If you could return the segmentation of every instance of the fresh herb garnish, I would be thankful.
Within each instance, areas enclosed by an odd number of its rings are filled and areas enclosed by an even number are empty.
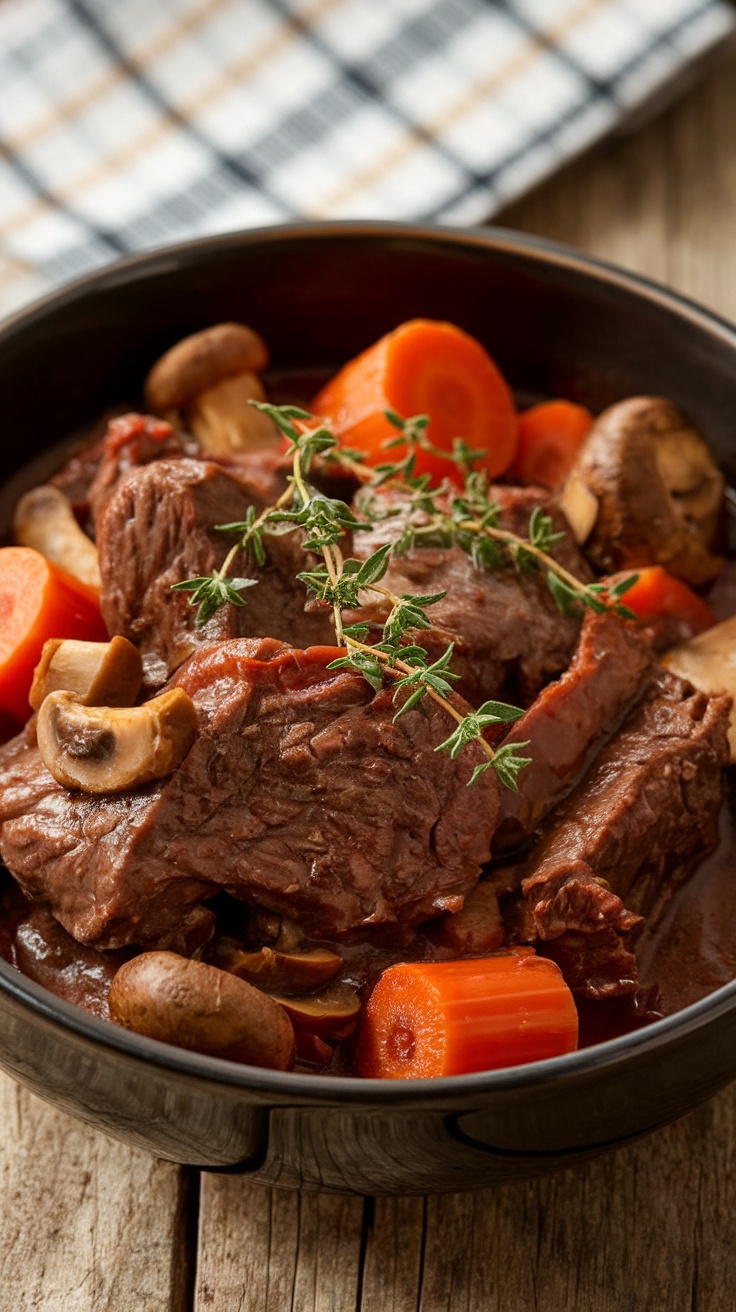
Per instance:
[[[393,555],[430,542],[462,547],[479,570],[510,566],[522,572],[543,570],[552,596],[563,614],[586,608],[632,617],[621,598],[637,579],[635,575],[611,585],[581,583],[549,553],[563,536],[538,506],[532,511],[526,539],[500,527],[500,509],[490,496],[487,474],[472,467],[485,455],[456,438],[451,455],[434,447],[427,438],[428,416],[420,415],[405,419],[391,411],[385,413],[399,434],[385,444],[387,450],[406,445],[405,456],[369,470],[358,453],[339,448],[334,435],[323,425],[311,427],[312,415],[299,407],[250,402],[271,418],[288,440],[292,466],[287,488],[274,505],[257,514],[251,507],[244,521],[216,527],[238,537],[219,570],[172,586],[176,590],[190,593],[190,604],[197,607],[197,625],[204,625],[223,604],[246,605],[242,592],[258,580],[228,576],[239,553],[245,553],[260,567],[267,561],[266,537],[270,525],[288,525],[303,532],[303,548],[321,558],[313,567],[297,574],[313,598],[332,607],[337,643],[347,651],[328,668],[353,668],[377,691],[390,678],[399,719],[428,695],[456,721],[455,731],[434,750],[448,752],[454,761],[468,744],[476,743],[487,758],[473,769],[470,785],[491,767],[504,787],[518,791],[518,775],[531,761],[519,753],[528,743],[508,743],[494,750],[483,735],[489,726],[514,723],[524,712],[504,703],[491,701],[463,716],[449,700],[457,674],[450,668],[454,643],[433,661],[425,648],[411,641],[411,634],[433,627],[426,609],[443,599],[445,592],[428,595],[396,594],[381,584]],[[422,516],[420,524],[409,522],[395,541],[384,544],[365,561],[343,557],[340,545],[346,533],[397,512],[380,508],[371,493],[386,485],[400,489],[410,512]],[[325,496],[308,483],[309,473],[316,457],[350,470],[366,486],[359,502],[363,520],[343,501]],[[361,592],[381,595],[391,604],[377,643],[366,643],[372,627],[366,621],[343,625],[343,611],[361,608]],[[452,462],[463,478],[462,491],[448,481],[433,489],[429,475],[415,473],[417,451],[421,449]]]

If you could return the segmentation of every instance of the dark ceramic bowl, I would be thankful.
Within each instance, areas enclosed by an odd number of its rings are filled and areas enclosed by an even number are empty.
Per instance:
[[[725,467],[736,459],[736,331],[671,293],[545,242],[495,231],[460,232],[378,224],[347,223],[274,229],[200,241],[123,262],[53,295],[0,329],[0,395],[2,399],[2,478],[7,478],[56,439],[90,421],[111,404],[135,397],[151,360],[183,334],[222,319],[243,319],[259,327],[271,346],[275,365],[322,366],[342,361],[401,321],[418,315],[453,320],[483,340],[516,388],[528,394],[571,396],[595,409],[632,393],[662,393],[683,405],[703,427]],[[652,1027],[572,1055],[511,1070],[429,1081],[383,1082],[267,1072],[185,1052],[107,1025],[61,1001],[0,961],[0,1065],[43,1097],[112,1134],[177,1162],[250,1173],[267,1183],[365,1193],[456,1190],[537,1174],[631,1139],[681,1115],[736,1077],[736,982]]]

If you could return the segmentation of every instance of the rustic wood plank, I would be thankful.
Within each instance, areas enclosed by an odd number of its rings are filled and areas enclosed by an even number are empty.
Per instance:
[[[359,1281],[362,1225],[366,1204],[359,1198],[297,1193],[268,1189],[242,1177],[202,1175],[195,1312],[223,1312],[228,1309],[250,1312],[355,1312]]]
[[[0,1306],[8,1312],[176,1312],[185,1312],[188,1300],[187,1229],[187,1173],[102,1136],[43,1103],[4,1075],[0,1074]]]
[[[428,1199],[419,1290],[414,1284],[422,1218],[417,1200],[379,1200],[367,1245],[360,1312],[386,1308],[394,1312],[562,1312],[717,1312],[736,1279],[736,1242],[731,1221],[736,1211],[736,1090],[731,1089],[683,1121],[639,1143],[559,1175],[531,1183]],[[389,1256],[400,1245],[406,1255],[403,1271]]]
[[[573,164],[528,197],[504,210],[496,219],[499,223],[554,238],[669,284],[736,319],[736,245],[732,220],[736,209],[736,55],[732,54],[706,79],[673,108],[631,136],[622,136]]]

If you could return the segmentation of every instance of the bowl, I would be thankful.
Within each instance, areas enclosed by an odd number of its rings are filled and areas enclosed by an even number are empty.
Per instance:
[[[663,393],[687,409],[706,432],[726,471],[736,463],[736,332],[719,319],[668,291],[546,241],[490,229],[467,231],[357,222],[287,226],[196,241],[118,263],[39,302],[0,328],[0,394],[3,399],[2,482],[113,403],[134,401],[149,364],[178,337],[222,319],[241,319],[257,326],[271,345],[275,366],[337,364],[403,320],[420,315],[456,321],[484,342],[516,388],[531,396],[564,395],[597,409],[632,393]],[[0,1066],[39,1095],[93,1125],[171,1161],[224,1171],[246,1172],[269,1184],[375,1195],[465,1189],[541,1174],[629,1140],[686,1113],[736,1076],[736,982],[650,1027],[570,1055],[518,1068],[435,1080],[390,1082],[264,1071],[179,1050],[111,1026],[60,1000],[0,960]]]

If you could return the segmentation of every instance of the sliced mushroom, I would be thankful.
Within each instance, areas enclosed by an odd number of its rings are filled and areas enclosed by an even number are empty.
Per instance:
[[[604,410],[581,446],[562,495],[563,505],[577,484],[598,501],[598,510],[585,546],[588,556],[605,572],[651,564],[661,564],[673,574],[696,586],[716,577],[723,561],[711,552],[723,501],[724,481],[702,437],[681,410],[661,397],[634,397]]]
[[[337,953],[324,949],[290,953],[274,950],[266,946],[255,952],[244,952],[234,944],[224,941],[219,944],[213,956],[213,964],[269,992],[291,995],[314,993],[328,983],[339,972],[344,960]]]
[[[295,1051],[293,1028],[283,1008],[266,994],[254,988],[245,981],[207,964],[164,951],[143,952],[120,967],[112,982],[109,998],[111,1016],[121,1026],[154,1039],[222,1058],[272,1069],[287,1070],[293,1066]]]
[[[17,504],[13,521],[13,537],[17,544],[35,549],[48,560],[92,588],[100,589],[100,578],[97,548],[79,526],[70,502],[59,489],[51,485],[41,485],[26,493]]]
[[[164,777],[178,767],[191,747],[197,732],[197,715],[193,702],[182,689],[177,688],[163,693],[139,707],[121,708],[84,706],[70,691],[51,692],[41,703],[36,726],[39,751],[46,768],[61,785],[94,794],[105,794],[126,791]]]
[[[707,693],[727,692],[736,702],[736,615],[716,625],[694,638],[668,651],[662,659],[665,666],[700,690]],[[729,742],[731,761],[736,762],[736,712],[732,709],[729,730]]]
[[[69,691],[85,706],[130,707],[135,703],[141,687],[143,674],[141,657],[137,648],[122,636],[116,636],[108,643],[87,642],[69,639],[51,639],[45,643],[39,663],[36,667],[29,697],[30,705],[37,711],[46,696],[57,691]]]
[[[557,502],[569,524],[576,542],[580,545],[584,544],[590,536],[595,525],[599,509],[598,499],[590,490],[577,473],[572,473],[568,478]]]
[[[269,993],[284,1009],[291,1020],[296,1032],[305,1031],[325,1039],[340,1039],[348,1037],[354,1030],[362,1006],[357,991],[343,982],[333,982],[319,993],[305,997],[295,998],[273,992]]]
[[[265,401],[266,395],[257,375],[268,363],[267,347],[259,335],[244,325],[225,322],[185,338],[160,358],[149,374],[145,386],[146,403],[157,414],[180,416],[189,425],[206,453],[216,455],[244,449],[252,450],[274,445],[279,436],[271,420],[252,406],[250,400]]]

